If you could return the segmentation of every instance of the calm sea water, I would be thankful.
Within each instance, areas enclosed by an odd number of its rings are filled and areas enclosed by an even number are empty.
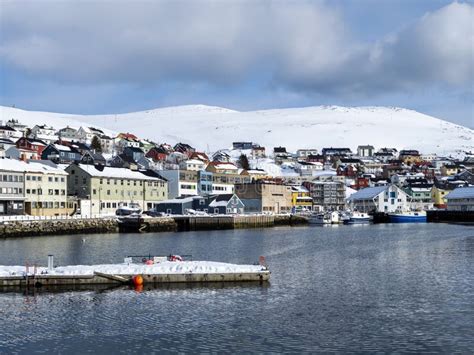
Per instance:
[[[81,353],[90,352],[113,353],[172,352],[372,352],[376,351],[470,353],[474,350],[474,227],[442,224],[422,224],[418,225],[394,225],[276,228],[270,229],[175,233],[59,236],[0,240],[0,264],[24,264],[25,260],[46,264],[46,254],[53,253],[58,264],[83,264],[121,262],[126,254],[192,254],[194,259],[222,261],[240,263],[254,263],[261,254],[266,256],[272,272],[271,282],[267,285],[252,284],[164,287],[137,292],[128,288],[53,293],[41,292],[36,294],[0,293],[0,353]]]

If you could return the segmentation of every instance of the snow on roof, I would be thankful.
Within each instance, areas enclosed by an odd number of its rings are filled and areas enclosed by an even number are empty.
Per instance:
[[[162,180],[156,177],[151,177],[144,174],[140,171],[134,171],[124,168],[107,167],[103,167],[101,170],[97,169],[94,165],[79,164],[76,166],[88,173],[91,177],[115,178],[124,179],[147,180]]]
[[[212,162],[208,164],[214,165],[216,168],[220,169],[237,170],[239,169],[235,166],[235,165],[231,163],[219,162]]]
[[[468,187],[460,187],[455,189],[448,194],[445,198],[449,200],[450,199],[474,199],[474,186],[470,186]]]
[[[67,175],[65,171],[59,168],[44,164],[39,163],[29,163],[19,160],[4,158],[0,160],[0,171],[30,172],[41,173],[52,173],[56,174]]]
[[[357,194],[357,190],[353,189],[349,187],[346,187],[345,191],[345,195],[346,199],[355,194],[356,192]]]
[[[370,187],[362,189],[357,192],[353,194],[349,197],[350,200],[369,199],[371,199],[378,195],[382,192],[386,190],[387,186],[377,186],[375,187]]]
[[[310,191],[309,190],[303,186],[301,185],[299,186],[293,186],[291,187],[294,192],[302,192],[306,193]]]
[[[226,207],[228,203],[229,202],[224,200],[220,201],[213,200],[209,205],[209,207]]]
[[[193,200],[197,198],[202,198],[199,196],[190,196],[192,197],[180,198],[171,199],[167,200],[159,201],[158,204],[176,204],[189,203],[193,201]]]
[[[53,145],[57,150],[64,151],[71,151],[71,148],[67,146],[58,144],[53,144]]]
[[[203,161],[196,159],[190,159],[184,162],[187,164],[199,164],[203,165],[204,163]]]

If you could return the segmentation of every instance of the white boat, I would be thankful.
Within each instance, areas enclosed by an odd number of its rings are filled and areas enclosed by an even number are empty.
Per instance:
[[[314,213],[309,216],[308,223],[311,224],[319,224],[317,225],[331,224],[331,218],[329,215],[322,213]]]
[[[372,217],[366,213],[355,211],[343,220],[344,224],[367,224],[371,222]]]
[[[142,211],[139,205],[134,203],[131,203],[130,206],[121,206],[116,210],[115,214],[118,216],[125,216],[136,215],[140,215]]]
[[[390,222],[393,223],[423,223],[427,222],[427,218],[426,211],[397,211],[399,212],[390,213],[388,214]]]

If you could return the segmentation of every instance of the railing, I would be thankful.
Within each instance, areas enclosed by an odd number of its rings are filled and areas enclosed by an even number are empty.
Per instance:
[[[71,216],[67,215],[43,216],[19,215],[12,215],[0,216],[0,223],[4,222],[15,221],[26,221],[49,220],[78,220],[87,219],[106,218],[116,217],[112,214],[94,214],[89,216],[75,215]]]

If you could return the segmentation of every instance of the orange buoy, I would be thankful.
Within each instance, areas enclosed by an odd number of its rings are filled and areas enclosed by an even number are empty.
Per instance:
[[[132,281],[134,285],[134,286],[138,286],[143,285],[143,277],[140,275],[136,275],[132,277]]]
[[[135,292],[140,293],[143,291],[143,285],[136,285],[134,288]]]

